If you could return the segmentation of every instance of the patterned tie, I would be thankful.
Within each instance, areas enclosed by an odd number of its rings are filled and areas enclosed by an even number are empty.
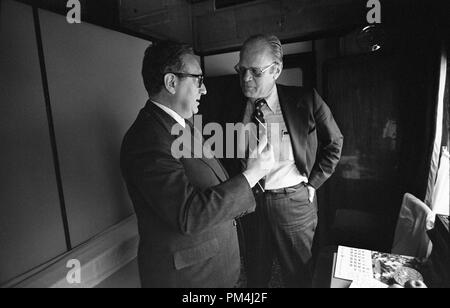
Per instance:
[[[252,122],[256,124],[257,130],[257,134],[258,142],[261,135],[260,126],[266,126],[266,123],[262,109],[263,107],[268,105],[266,100],[264,99],[257,99],[255,102],[255,108],[254,113],[253,113],[251,118]],[[258,183],[254,189],[254,190],[257,194],[261,192],[264,192],[265,182],[265,177],[258,182]]]
[[[255,123],[257,126],[257,135],[258,139],[260,138],[261,134],[260,129],[260,125],[266,125],[266,120],[265,122],[263,111],[262,113],[262,108],[265,106],[267,106],[267,101],[264,99],[259,99],[255,101],[255,110],[251,118],[253,123]]]

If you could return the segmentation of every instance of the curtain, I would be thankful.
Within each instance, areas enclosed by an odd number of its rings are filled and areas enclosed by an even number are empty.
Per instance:
[[[450,192],[450,159],[449,152],[447,147],[443,147],[441,159],[439,169],[438,169],[436,182],[434,183],[433,192],[431,198],[431,209],[437,214],[445,215],[449,216]]]
[[[441,59],[439,44],[434,37],[422,37],[418,36],[415,46],[410,42],[405,45],[405,57],[401,71],[401,82],[398,89],[402,98],[401,105],[400,125],[401,129],[401,159],[400,167],[402,191],[410,193],[421,200],[425,200],[434,145],[436,129],[437,94],[439,87],[439,76]]]
[[[450,124],[449,117],[449,78],[448,53],[446,54],[444,49],[441,70],[441,81],[439,95],[439,110],[442,110],[442,118],[438,112],[438,123],[442,123],[438,128],[442,136],[437,144],[442,147],[435,146],[435,150],[439,150],[435,158],[439,158],[438,164],[431,164],[439,166],[435,169],[437,170],[432,169],[430,174],[428,203],[433,211],[437,214],[445,215],[449,216],[450,198],[450,172],[449,137],[449,128]],[[439,135],[438,133],[435,140],[438,141]]]
[[[444,112],[445,108],[444,99],[446,85],[447,69],[447,60],[445,48],[443,48],[441,56],[439,78],[439,86],[437,98],[436,124],[435,135],[435,139],[430,167],[430,171],[428,180],[427,193],[425,201],[433,210],[438,204],[435,203],[439,200],[435,200],[436,194],[440,195],[441,194],[440,190],[445,189],[442,185],[443,181],[445,182],[447,176],[440,174],[439,181],[440,185],[437,186],[438,173],[442,173],[441,169],[446,168],[446,162],[443,141],[443,133],[445,125],[444,120]],[[436,187],[440,187],[438,191],[436,191]]]

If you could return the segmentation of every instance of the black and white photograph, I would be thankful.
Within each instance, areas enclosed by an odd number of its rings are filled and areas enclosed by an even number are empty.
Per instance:
[[[139,289],[168,289],[168,293],[155,291],[151,299],[180,305],[277,304],[282,298],[299,296],[299,289],[360,288],[450,288],[450,234],[449,229],[450,187],[450,17],[449,0],[14,0],[0,0],[0,279],[0,288]]]

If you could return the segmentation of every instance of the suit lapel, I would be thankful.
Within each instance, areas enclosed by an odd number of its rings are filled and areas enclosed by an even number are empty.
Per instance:
[[[194,158],[195,152],[194,154],[195,145],[203,149],[203,142],[201,134],[197,137],[191,138],[191,142],[187,144],[183,144],[191,153],[193,159],[197,159],[207,165],[222,182],[228,181],[228,176],[224,170],[219,162],[215,158],[211,159],[206,158],[202,156],[201,158]],[[148,114],[153,115],[159,123],[160,122],[167,131],[173,138],[174,140],[178,137],[171,135],[172,127],[179,122],[177,122],[170,116],[153,103],[149,101],[143,110]],[[186,129],[189,129],[189,123],[186,123]],[[185,121],[188,122],[188,120]],[[194,147],[191,146],[194,145]]]
[[[148,116],[153,116],[157,122],[158,122],[167,130],[168,134],[172,136],[175,140],[177,136],[175,136],[171,134],[173,126],[179,123],[168,114],[150,101],[149,100],[143,110],[147,115]]]
[[[240,97],[239,105],[235,108],[236,112],[233,117],[234,124],[235,123],[239,123],[243,121],[245,115],[248,99],[247,97],[246,97],[242,94]]]
[[[202,153],[201,158],[195,158],[200,160],[205,164],[210,167],[217,177],[223,182],[228,181],[228,177],[218,160],[214,158],[208,158],[204,157],[203,150],[203,146],[204,142],[202,134],[195,128],[192,128],[198,133],[196,134],[195,134],[193,139],[194,149],[197,147],[202,149]],[[191,149],[192,156],[193,158],[195,154],[193,149]]]
[[[291,137],[291,141],[297,166],[298,168],[301,163],[299,162],[306,162],[306,148],[309,120],[308,122],[309,113],[306,99],[308,98],[303,94],[302,89],[295,88],[300,92],[287,93],[287,89],[281,86],[277,85],[278,93],[283,116],[285,122]]]

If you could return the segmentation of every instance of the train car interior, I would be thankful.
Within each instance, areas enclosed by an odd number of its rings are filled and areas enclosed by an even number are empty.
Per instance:
[[[333,285],[333,259],[341,246],[376,252],[416,257],[426,261],[425,284],[431,288],[450,287],[449,179],[450,111],[449,85],[450,21],[447,1],[379,0],[250,0],[244,1],[211,0],[0,0],[0,119],[2,148],[0,159],[0,288],[140,288],[137,257],[139,242],[136,213],[119,169],[121,140],[148,98],[141,74],[143,54],[151,43],[169,40],[192,45],[203,71],[208,94],[202,97],[199,113],[203,116],[203,124],[216,123],[223,125],[231,105],[238,103],[242,93],[234,66],[239,62],[239,51],[246,38],[259,33],[276,35],[281,41],[284,52],[284,68],[278,84],[315,88],[331,110],[344,138],[341,158],[333,174],[317,192],[319,222],[313,245],[314,266],[313,287],[328,288]],[[270,286],[283,289],[278,261],[274,260]]]

